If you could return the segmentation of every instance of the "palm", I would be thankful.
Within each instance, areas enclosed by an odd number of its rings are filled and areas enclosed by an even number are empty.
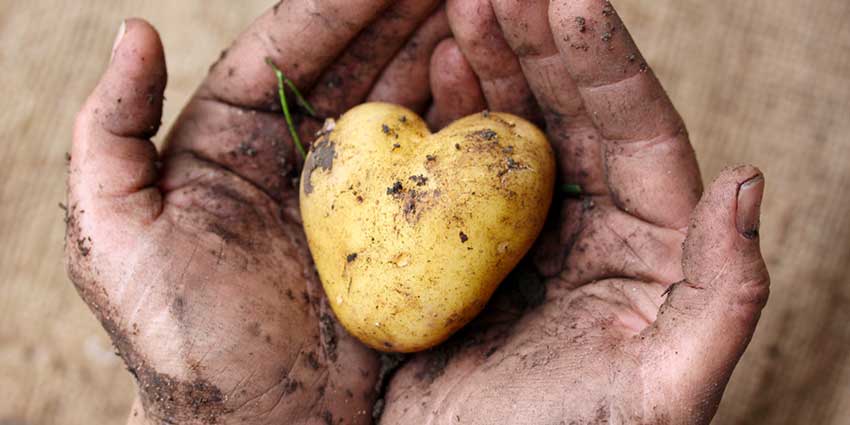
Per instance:
[[[374,379],[374,364],[365,350],[347,341],[337,341],[333,320],[328,328],[319,326],[324,309],[318,294],[307,289],[314,283],[308,256],[296,223],[279,215],[279,205],[236,175],[190,156],[166,158],[164,179],[159,183],[163,190],[162,212],[151,222],[125,229],[123,236],[133,243],[121,244],[114,235],[103,232],[108,227],[96,214],[78,214],[79,230],[95,241],[79,266],[107,271],[99,275],[99,280],[127,282],[121,287],[74,280],[93,294],[85,297],[102,319],[129,368],[146,392],[141,393],[150,416],[169,417],[169,412],[156,410],[158,396],[191,406],[198,398],[206,402],[197,414],[212,417],[244,405],[262,411],[289,410],[293,407],[280,401],[294,391],[315,391],[320,387],[331,387],[347,380],[333,366],[339,358],[356,361],[367,375],[357,393],[370,390],[369,379]],[[318,417],[322,411],[296,410],[293,416]],[[79,269],[77,275],[91,275]]]

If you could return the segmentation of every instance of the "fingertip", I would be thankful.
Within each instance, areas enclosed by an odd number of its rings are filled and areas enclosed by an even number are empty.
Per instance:
[[[453,68],[456,66],[462,66],[471,69],[468,63],[461,52],[457,43],[453,38],[447,38],[439,43],[435,49],[434,54],[432,57],[432,65],[438,66],[441,64],[445,63],[447,69]]]
[[[647,72],[649,68],[610,1],[584,0],[553,0],[549,10],[549,21],[560,49],[569,59],[567,64],[573,77],[580,87],[593,87],[620,81],[627,77]]]
[[[122,21],[115,39],[109,64],[85,110],[95,116],[99,125],[115,136],[148,138],[158,131],[161,117],[164,91],[167,81],[167,74],[163,47],[158,33],[154,27],[145,20],[137,18],[130,18]]]
[[[750,239],[745,233],[757,232],[758,218],[759,209],[764,186],[764,180],[763,175],[759,169],[751,165],[738,165],[723,169],[707,189],[693,216],[691,227],[695,225],[694,221],[703,221],[714,217],[714,221],[719,221],[723,223],[725,230],[735,230],[743,237]]]
[[[477,76],[461,51],[455,39],[450,38],[444,40],[438,44],[431,59],[430,81],[433,99],[433,112],[429,113],[430,123],[434,128],[440,128],[451,122],[464,116],[486,109],[486,103]]]
[[[111,61],[109,69],[117,69],[123,72],[126,77],[133,78],[138,78],[155,76],[165,78],[165,60],[164,51],[158,31],[146,20],[139,18],[126,18],[121,24],[113,44]]]
[[[146,219],[156,214],[159,203],[157,189],[147,190],[157,177],[157,148],[148,140],[159,128],[166,77],[163,48],[156,30],[144,20],[133,18],[121,22],[113,46],[111,59],[97,86],[77,116],[74,129],[69,182],[69,198],[75,202],[82,202],[89,212],[101,207],[90,201],[94,198],[108,199],[109,210],[124,215],[132,215]]]
[[[769,291],[769,277],[761,254],[759,240],[759,219],[761,200],[764,188],[764,176],[758,168],[750,165],[742,165],[725,169],[711,184],[693,214],[684,247],[683,260],[683,270],[687,281],[702,285],[713,285],[721,293],[729,294],[735,303],[757,306],[759,310],[765,304]]]
[[[694,218],[722,214],[724,218],[723,222],[728,232],[735,229],[740,237],[746,240],[754,240],[758,238],[760,207],[765,183],[763,174],[757,167],[750,165],[740,165],[724,168],[710,185],[701,202],[701,208],[694,214]],[[709,208],[712,204],[715,208]]]

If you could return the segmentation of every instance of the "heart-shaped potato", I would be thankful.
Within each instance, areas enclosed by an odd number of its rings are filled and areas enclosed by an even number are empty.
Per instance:
[[[509,114],[483,112],[460,120],[432,135],[421,118],[408,109],[383,103],[371,103],[352,108],[335,123],[329,121],[307,157],[301,178],[300,208],[309,245],[330,304],[344,328],[368,345],[382,351],[414,352],[439,344],[479,313],[499,284],[527,252],[543,226],[552,195],[555,169],[553,153],[543,133],[529,122]]]

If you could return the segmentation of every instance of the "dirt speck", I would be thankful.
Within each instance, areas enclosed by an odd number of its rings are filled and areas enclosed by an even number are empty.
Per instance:
[[[486,140],[494,140],[498,139],[498,135],[494,130],[490,129],[485,129],[480,131],[480,136]]]
[[[468,240],[469,239],[467,235],[462,231],[459,232],[459,237],[462,243],[466,243]]]
[[[517,161],[512,157],[507,157],[505,160],[505,167],[499,171],[498,176],[501,177],[512,171],[516,170],[520,170],[527,169],[527,166]]]
[[[491,129],[487,128],[487,129],[478,130],[471,133],[467,135],[467,139],[474,139],[490,141],[497,141],[499,137],[498,133]]]
[[[358,256],[358,254],[356,253],[352,253],[347,255],[346,260],[349,264],[350,263],[356,260]]]
[[[445,369],[454,353],[457,351],[458,347],[444,344],[437,347],[428,352],[428,356],[422,368],[415,376],[418,380],[424,380],[429,383],[434,381],[444,373]]]
[[[313,370],[318,370],[320,365],[319,364],[316,354],[311,351],[307,353],[306,359],[307,365]]]
[[[407,216],[415,214],[416,210],[416,196],[417,194],[415,190],[411,190],[406,198],[402,208],[404,213],[406,217]]]
[[[207,227],[207,231],[220,237],[225,244],[234,244],[248,250],[252,249],[255,246],[253,241],[244,237],[237,232],[227,227],[225,224],[217,222],[212,222]]]
[[[575,18],[575,20],[576,24],[580,33],[584,33],[586,30],[586,21],[584,17],[579,16]]]
[[[246,142],[242,142],[239,146],[237,151],[243,155],[250,157],[255,157],[257,154],[257,150],[252,146]]]
[[[383,395],[392,375],[401,365],[405,359],[404,354],[392,353],[381,353],[380,358],[380,367],[376,381],[374,390],[379,396],[374,405],[372,415],[374,423],[378,423],[383,411],[385,402]]]
[[[313,192],[313,187],[311,177],[313,172],[318,168],[327,171],[331,170],[333,166],[333,162],[336,156],[335,148],[335,144],[326,137],[317,143],[308,157],[304,165],[304,190],[305,194],[309,194]]]
[[[412,181],[418,186],[423,186],[427,183],[428,179],[428,178],[423,175],[419,174],[421,175],[411,175],[408,179]]]
[[[584,51],[588,51],[590,47],[589,44],[583,42],[581,43],[572,43],[570,46],[575,49],[578,50]]]
[[[298,389],[301,384],[300,382],[287,376],[283,378],[282,383],[283,395],[285,396],[290,394],[294,392]]]
[[[334,319],[329,314],[325,313],[320,316],[320,330],[322,342],[327,358],[334,362],[337,360],[337,345],[338,341],[335,326]]]
[[[90,237],[81,237],[76,240],[78,250],[81,256],[85,257],[89,255],[91,248],[92,241]]]
[[[402,181],[395,181],[392,186],[388,187],[387,190],[387,195],[396,196],[400,195],[401,194],[403,190],[403,186],[401,182]]]

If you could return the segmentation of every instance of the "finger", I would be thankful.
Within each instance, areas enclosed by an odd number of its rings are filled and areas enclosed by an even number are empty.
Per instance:
[[[69,208],[74,212],[85,211],[88,217],[119,215],[143,221],[157,217],[161,208],[160,193],[153,185],[157,177],[155,162],[157,158],[156,148],[148,138],[155,134],[160,124],[164,90],[167,79],[163,49],[157,32],[146,21],[131,19],[123,22],[113,49],[113,57],[99,83],[77,116],[71,152],[69,183]]]
[[[606,176],[613,199],[620,208],[652,223],[675,228],[683,228],[702,191],[699,170],[682,121],[654,74],[647,66],[610,2],[594,0],[556,0],[551,4],[549,18],[555,41],[576,84],[591,118],[605,140],[605,162]]]
[[[372,90],[368,97],[368,101],[386,102],[404,106],[421,114],[424,110],[431,96],[429,77],[430,60],[435,49],[439,42],[451,35],[445,10],[442,6],[428,18],[384,70]]]
[[[269,57],[301,90],[311,86],[325,68],[332,63],[355,36],[389,4],[390,0],[291,0],[279,3],[255,21],[222,56],[212,68],[201,90],[204,95],[230,104],[252,109],[279,110],[276,78],[265,61]]]
[[[322,75],[309,97],[310,101],[319,115],[329,117],[337,116],[363,101],[382,71],[413,33],[435,8],[439,4],[438,0],[401,0],[394,3],[373,23],[355,38],[342,54]]]
[[[503,37],[489,0],[449,0],[447,4],[447,12],[450,25],[458,45],[478,77],[490,110],[511,113],[535,121],[538,116],[535,101],[523,75],[518,61]]]
[[[602,164],[602,152],[599,134],[586,112],[578,88],[569,73],[554,41],[548,19],[549,0],[533,0],[525,2],[510,0],[492,0],[493,7],[506,40],[519,60],[526,79],[542,111],[550,139],[556,151],[562,182],[581,186],[583,193],[598,195],[607,193]]]
[[[482,111],[486,108],[486,103],[476,75],[453,39],[446,39],[438,45],[431,59],[431,67],[430,76],[433,99],[432,107],[426,120],[433,129],[439,129],[455,120],[471,114]]]
[[[656,393],[661,397],[670,397],[701,414],[713,414],[713,410],[704,413],[700,409],[714,409],[724,387],[738,360],[750,341],[769,292],[769,276],[760,252],[758,232],[760,205],[765,182],[759,170],[749,165],[724,171],[711,186],[694,212],[684,246],[683,265],[685,281],[672,287],[654,325],[647,330],[644,350],[650,357],[648,368],[656,367],[663,376]]]

